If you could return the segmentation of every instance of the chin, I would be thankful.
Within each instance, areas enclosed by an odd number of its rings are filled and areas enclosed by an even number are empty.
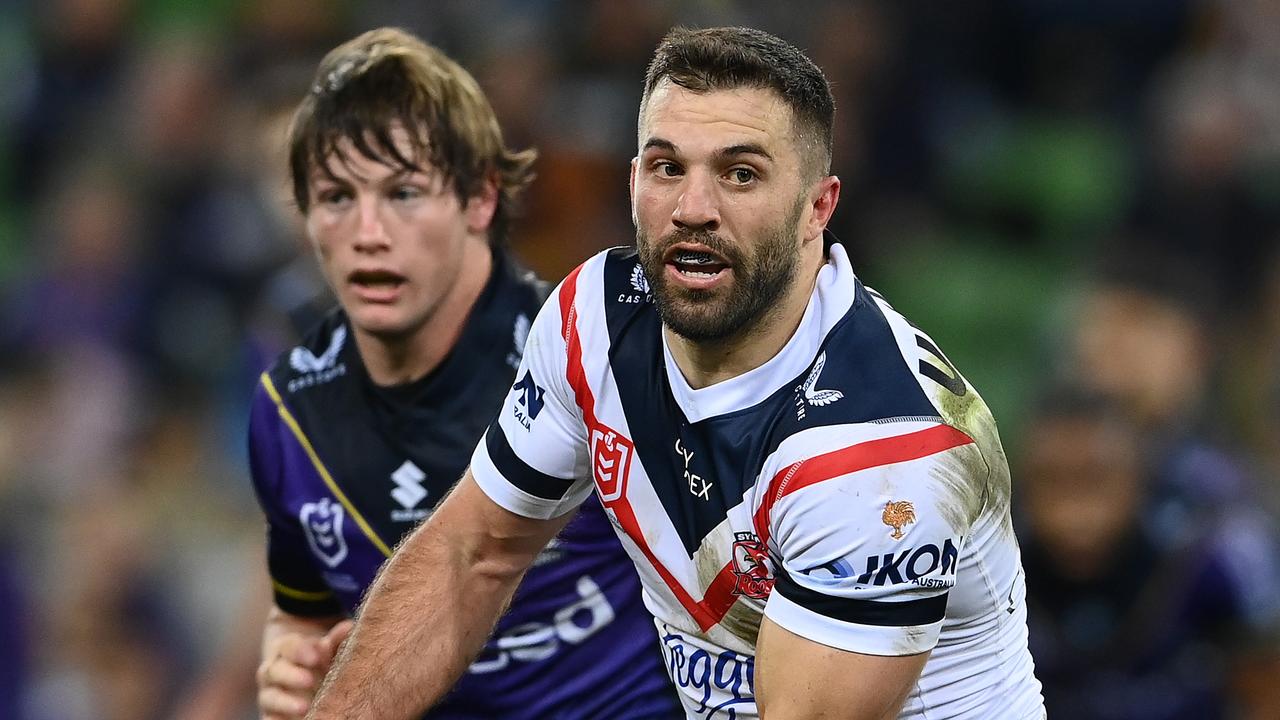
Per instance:
[[[381,308],[364,308],[354,311],[348,310],[348,316],[352,326],[365,334],[381,338],[392,339],[409,334],[413,328],[413,323],[400,312],[396,311],[389,312]]]

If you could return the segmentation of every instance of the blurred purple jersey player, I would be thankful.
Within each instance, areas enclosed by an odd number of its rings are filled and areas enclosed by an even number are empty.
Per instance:
[[[543,401],[539,387],[515,377],[532,320],[546,296],[546,286],[518,268],[501,248],[513,201],[529,180],[534,153],[507,150],[492,110],[472,76],[439,52],[400,30],[372,30],[335,49],[323,60],[290,130],[290,163],[295,195],[320,265],[341,306],[262,375],[252,410],[250,444],[253,481],[268,521],[268,557],[275,602],[266,624],[258,683],[263,718],[303,717],[361,599],[400,539],[428,515],[462,474],[474,447],[505,397],[512,395],[527,418],[537,417]],[[539,555],[486,646],[431,718],[662,718],[678,714],[633,570],[599,504],[587,506]],[[428,573],[414,582],[437,583]]]

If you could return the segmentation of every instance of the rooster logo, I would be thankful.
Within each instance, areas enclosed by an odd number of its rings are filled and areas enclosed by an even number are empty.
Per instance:
[[[885,505],[882,515],[882,521],[888,526],[893,528],[892,538],[896,540],[903,538],[902,526],[916,522],[916,515],[912,503],[908,501],[888,501]]]
[[[347,333],[345,325],[334,329],[328,348],[317,358],[308,348],[299,346],[294,348],[289,357],[290,365],[299,373],[311,373],[325,370],[334,367],[345,340]]]
[[[837,390],[821,389],[816,388],[819,377],[825,365],[825,351],[818,356],[812,369],[802,386],[803,393],[806,401],[812,406],[824,406],[832,404],[843,398],[843,393]]]

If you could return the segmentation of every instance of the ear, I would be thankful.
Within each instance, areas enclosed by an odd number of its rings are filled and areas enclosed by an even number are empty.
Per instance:
[[[638,226],[638,219],[636,209],[636,178],[638,167],[639,157],[633,157],[630,162],[629,177],[629,193],[633,226]]]
[[[804,229],[804,240],[808,242],[821,237],[830,220],[838,203],[841,186],[841,181],[837,176],[831,175],[822,178],[816,182],[810,194],[810,213]]]
[[[490,176],[482,185],[478,193],[469,198],[463,210],[466,220],[468,231],[477,234],[487,235],[497,208],[499,193],[496,177]]]

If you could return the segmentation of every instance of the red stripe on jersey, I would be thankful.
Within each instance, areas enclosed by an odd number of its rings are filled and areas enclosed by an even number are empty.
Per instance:
[[[611,501],[602,501],[605,507],[613,512],[621,528],[634,542],[681,604],[704,631],[718,623],[735,599],[731,592],[734,585],[734,578],[729,566],[722,570],[713,581],[703,601],[697,602],[655,555],[645,539],[634,511],[625,493]],[[578,313],[576,307],[576,286],[582,265],[566,276],[559,293],[559,300],[562,319],[562,333],[566,343],[568,358],[566,371],[567,379],[575,394],[575,399],[582,412],[589,433],[600,425],[594,414],[594,397],[588,384],[582,359],[581,341],[576,324]]]
[[[577,281],[583,266],[579,265],[566,277],[561,286],[559,294],[559,302],[562,318],[562,335],[566,343],[568,356],[567,371],[567,379],[575,394],[576,402],[582,410],[588,428],[595,426],[594,407],[594,400],[586,381],[584,368],[581,361],[581,342],[576,326],[577,315],[576,304],[576,289]]]
[[[755,532],[764,544],[770,539],[769,521],[773,506],[783,497],[803,488],[831,479],[862,470],[918,459],[974,442],[970,436],[952,426],[939,424],[925,429],[898,436],[871,440],[796,462],[776,474],[771,480],[765,496],[754,517]]]

